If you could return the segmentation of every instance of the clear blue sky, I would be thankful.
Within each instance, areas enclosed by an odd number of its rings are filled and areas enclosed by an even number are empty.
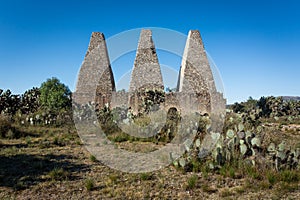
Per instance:
[[[68,0],[64,1],[20,0],[0,0],[0,89],[11,89],[13,93],[21,93],[35,86],[39,87],[42,82],[51,77],[57,77],[73,91],[77,76],[77,74],[84,57],[92,31],[101,31],[108,38],[120,32],[130,29],[144,27],[160,27],[172,29],[186,34],[191,28],[200,30],[206,49],[218,67],[222,77],[227,98],[229,103],[245,100],[250,96],[257,98],[270,95],[300,95],[300,1],[285,0],[261,1],[256,0],[246,1],[221,0],[203,1],[155,1],[89,1]]]

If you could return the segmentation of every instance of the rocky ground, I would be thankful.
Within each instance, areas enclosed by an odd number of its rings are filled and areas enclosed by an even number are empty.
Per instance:
[[[0,199],[300,199],[300,175],[299,171],[282,175],[280,179],[274,175],[274,181],[270,175],[267,180],[257,171],[249,171],[249,174],[240,174],[229,168],[218,171],[211,171],[202,166],[198,172],[187,172],[172,165],[161,170],[149,173],[131,174],[113,170],[98,162],[83,146],[74,128],[22,127],[23,137],[16,139],[0,139]],[[292,131],[288,128],[271,125],[272,130],[277,133],[271,136],[285,137],[300,147],[300,137],[298,129]],[[118,146],[125,147],[134,146],[139,150],[140,144],[124,142]]]

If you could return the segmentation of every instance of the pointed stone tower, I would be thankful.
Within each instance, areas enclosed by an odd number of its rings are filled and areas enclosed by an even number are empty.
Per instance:
[[[99,104],[99,107],[103,107],[106,103],[110,103],[112,94],[115,90],[115,84],[107,50],[105,39],[103,34],[99,32],[93,32],[90,41],[89,46],[82,65],[80,70],[75,93],[74,98],[76,103],[84,104],[91,102],[95,102]]]
[[[213,76],[201,38],[199,30],[191,30],[189,32],[182,60],[179,77],[178,82],[178,92],[188,92],[199,93],[208,92],[210,93],[216,91]]]
[[[133,92],[137,90],[148,89],[164,89],[163,81],[160,67],[154,44],[152,38],[152,34],[151,30],[142,29],[140,35],[136,56],[134,63],[133,71],[132,71],[129,89],[129,92]]]
[[[193,110],[198,110],[205,113],[210,113],[212,110],[212,101],[213,97],[216,92],[216,89],[214,81],[213,76],[209,63],[200,34],[198,30],[189,31],[183,55],[182,60],[178,81],[177,91],[180,93],[188,93],[195,94],[189,97],[189,102],[183,98],[182,102],[185,103],[185,108],[189,108]],[[197,107],[194,106],[197,105]]]

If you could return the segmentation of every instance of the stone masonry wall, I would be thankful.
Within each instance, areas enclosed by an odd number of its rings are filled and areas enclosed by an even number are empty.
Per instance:
[[[206,54],[199,30],[191,30],[189,32],[182,60],[179,77],[178,84],[178,92],[191,92],[196,93],[209,92],[210,94],[215,91],[215,86],[213,77],[212,73]]]
[[[141,32],[138,45],[136,56],[130,82],[129,92],[135,92],[136,90],[148,88],[146,89],[164,89],[163,81],[160,67],[157,56],[155,47],[152,38],[152,34],[151,30],[142,29]]]
[[[93,32],[90,41],[89,46],[79,73],[79,76],[77,81],[76,90],[73,95],[73,101],[80,104],[84,104],[97,101],[102,106],[106,103],[111,101],[111,94],[115,89],[115,84],[113,75],[108,55],[105,39],[103,34],[98,32]]]

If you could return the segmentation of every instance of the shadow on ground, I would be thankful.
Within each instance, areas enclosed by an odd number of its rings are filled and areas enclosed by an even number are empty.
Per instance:
[[[90,169],[88,165],[82,164],[77,164],[71,161],[77,158],[69,155],[55,155],[51,154],[43,156],[35,155],[18,154],[18,155],[7,156],[1,155],[0,158],[0,186],[9,187],[18,190],[24,189],[36,184],[54,179],[57,180],[74,180],[79,179],[79,176],[75,176],[76,172],[84,172]]]

